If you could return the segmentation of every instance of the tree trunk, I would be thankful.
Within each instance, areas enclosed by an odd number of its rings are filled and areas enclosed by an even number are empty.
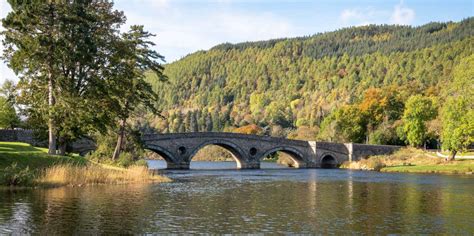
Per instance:
[[[59,141],[59,155],[64,156],[66,155],[67,142],[66,141],[64,138],[60,138]]]
[[[118,138],[115,150],[114,151],[112,158],[114,160],[118,159],[119,156],[121,152],[125,133],[126,118],[122,119],[120,126]]]
[[[55,125],[53,117],[53,113],[52,109],[55,104],[55,101],[53,93],[53,84],[52,73],[49,73],[48,78],[49,76],[48,85],[48,106],[49,110],[48,127],[49,136],[48,149],[48,153],[51,155],[56,155],[56,140],[55,129]]]
[[[53,66],[53,60],[52,56],[54,51],[54,44],[50,46],[48,59],[49,63],[48,74],[48,113],[49,117],[48,118],[48,131],[49,135],[48,139],[48,153],[51,155],[57,155],[56,148],[56,142],[55,125],[53,108],[55,104],[54,89]],[[53,6],[50,2],[49,9],[50,13],[49,32],[49,37],[53,37],[54,33],[54,29],[53,29],[55,17]]]
[[[453,150],[452,149],[451,154],[449,157],[449,161],[451,161],[455,160],[455,156],[457,153],[457,151]]]

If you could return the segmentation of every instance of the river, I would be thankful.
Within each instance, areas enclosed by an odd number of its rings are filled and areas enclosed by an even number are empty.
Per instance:
[[[403,174],[368,172],[334,169],[293,169],[283,168],[275,163],[263,163],[261,170],[234,170],[234,162],[192,162],[191,171],[163,171],[166,175],[173,179],[173,183],[157,184],[136,184],[111,186],[69,187],[49,189],[0,190],[0,234],[19,233],[39,233],[43,234],[152,233],[299,233],[343,234],[355,233],[374,234],[474,234],[472,219],[474,212],[474,176]],[[163,161],[149,161],[151,167],[165,167]]]

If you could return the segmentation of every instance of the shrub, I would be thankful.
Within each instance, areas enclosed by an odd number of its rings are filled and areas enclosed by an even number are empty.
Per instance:
[[[119,166],[126,167],[130,166],[135,163],[132,156],[133,155],[127,152],[122,152],[117,160],[117,163]]]
[[[386,166],[379,158],[368,158],[366,164],[368,169],[374,170],[375,171],[379,171]]]
[[[146,160],[142,159],[141,159],[137,161],[136,160],[135,165],[139,166],[148,167],[148,164]]]
[[[5,169],[2,178],[2,185],[13,186],[28,186],[32,185],[35,177],[32,171],[27,166],[25,169],[21,169],[21,168],[17,166],[17,163],[13,163],[12,165],[6,168]]]

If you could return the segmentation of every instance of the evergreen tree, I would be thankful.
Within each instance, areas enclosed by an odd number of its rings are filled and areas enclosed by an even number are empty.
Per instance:
[[[156,75],[159,81],[163,81],[165,78],[162,74],[163,68],[160,63],[165,58],[150,48],[156,44],[148,40],[155,35],[145,31],[142,26],[133,25],[128,32],[124,33],[114,42],[112,62],[113,68],[107,83],[108,93],[114,103],[110,110],[116,114],[119,124],[119,128],[117,144],[112,159],[118,158],[121,152],[125,133],[126,123],[137,107],[141,105],[151,110],[155,114],[161,116],[152,103],[159,97],[153,90],[151,86],[145,79],[145,71],[151,71]],[[185,127],[181,120],[179,131],[184,132]]]
[[[5,43],[4,57],[8,64],[19,77],[20,81],[18,85],[22,92],[18,102],[27,106],[28,116],[41,119],[48,123],[49,143],[49,154],[56,154],[56,144],[58,134],[62,153],[68,140],[77,138],[93,130],[104,131],[106,124],[111,121],[105,109],[109,104],[103,99],[107,99],[103,76],[108,74],[109,67],[105,65],[111,61],[109,55],[111,41],[118,32],[119,26],[124,23],[125,18],[122,13],[113,10],[113,3],[106,1],[73,1],[69,2],[53,1],[38,1],[28,2],[9,0],[12,10],[2,22],[4,29]]]
[[[190,125],[190,132],[198,132],[199,130],[198,122],[197,117],[197,112],[191,112]]]
[[[0,96],[0,128],[7,129],[5,128],[12,129],[16,127],[20,124],[20,121],[12,104],[5,98]]]

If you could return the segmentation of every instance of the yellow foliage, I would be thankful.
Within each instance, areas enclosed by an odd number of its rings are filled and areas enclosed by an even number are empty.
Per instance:
[[[248,134],[253,134],[258,135],[256,134],[260,134],[264,131],[261,128],[254,124],[250,124],[250,125],[243,126],[236,129],[235,128],[233,132],[237,133]]]

